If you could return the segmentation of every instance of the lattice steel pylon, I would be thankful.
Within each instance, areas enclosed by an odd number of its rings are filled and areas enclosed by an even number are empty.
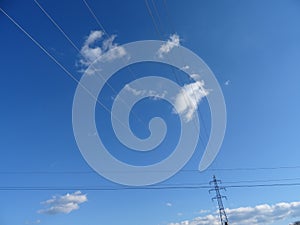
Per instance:
[[[224,189],[226,188],[218,186],[220,185],[218,184],[222,182],[221,181],[216,179],[215,175],[214,177],[213,175],[213,180],[209,182],[210,185],[214,184],[214,188],[209,190],[209,194],[211,191],[215,191],[216,194],[215,197],[212,198],[212,200],[217,200],[218,205],[219,209],[219,213],[221,224],[222,225],[229,225],[228,220],[224,207],[222,200],[222,198],[228,199],[224,196],[220,194],[220,190],[226,190]]]

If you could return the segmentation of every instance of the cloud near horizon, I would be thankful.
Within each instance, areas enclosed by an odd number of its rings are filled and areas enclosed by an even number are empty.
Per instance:
[[[300,202],[291,202],[289,203],[285,202],[281,202],[273,205],[263,204],[252,207],[242,207],[231,209],[226,209],[227,217],[228,215],[229,224],[234,225],[246,224],[257,225],[262,225],[271,224],[274,222],[290,218],[300,217]],[[179,222],[171,223],[168,225],[219,225],[220,222],[217,211],[215,213],[195,218],[191,220],[187,220]]]
[[[60,196],[52,196],[52,198],[43,202],[40,203],[46,206],[46,208],[44,209],[38,210],[38,213],[41,214],[55,215],[60,213],[67,214],[75,210],[79,209],[79,205],[87,201],[88,201],[87,196],[86,194],[83,194],[79,191],[77,191],[71,194],[67,193],[66,195]]]

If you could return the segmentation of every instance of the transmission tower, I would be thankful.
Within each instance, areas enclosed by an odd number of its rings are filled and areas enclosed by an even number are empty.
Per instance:
[[[224,189],[226,188],[218,186],[220,185],[218,184],[222,182],[221,181],[216,179],[215,175],[214,177],[213,175],[213,180],[209,182],[210,185],[214,184],[214,188],[209,190],[209,194],[212,190],[213,191],[216,193],[215,197],[212,198],[212,200],[217,200],[218,205],[219,209],[219,213],[221,224],[222,225],[228,225],[228,219],[223,205],[222,198],[228,199],[224,196],[220,194],[220,190],[226,190]]]

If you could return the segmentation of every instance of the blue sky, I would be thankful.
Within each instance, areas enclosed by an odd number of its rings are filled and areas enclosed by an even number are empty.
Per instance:
[[[210,112],[205,96],[198,106],[197,113],[202,116],[206,129],[201,127],[201,139],[192,158],[180,172],[157,187],[174,186],[193,184],[207,184],[214,174],[226,184],[266,184],[299,182],[299,168],[278,168],[299,166],[300,82],[299,60],[300,56],[300,4],[297,0],[235,1],[166,1],[168,14],[163,1],[154,1],[159,15],[158,19],[153,3],[148,1],[159,30],[158,35],[144,1],[100,1],[88,0],[89,4],[110,37],[116,35],[114,42],[120,45],[139,40],[168,40],[173,33],[180,37],[181,45],[190,49],[203,59],[214,73],[222,89],[227,108],[227,129],[221,150],[212,165],[204,172],[197,172],[198,165],[204,150],[203,145],[207,144],[210,125]],[[1,106],[0,147],[2,154],[0,161],[0,187],[50,187],[50,190],[1,190],[0,224],[55,224],[59,225],[78,224],[184,225],[215,224],[215,219],[209,220],[207,216],[213,214],[216,209],[207,188],[197,189],[122,190],[123,186],[113,183],[94,173],[81,155],[74,137],[72,125],[72,105],[77,84],[1,12],[0,20],[1,34],[1,73],[0,96]],[[243,212],[244,218],[253,218],[259,214],[257,225],[266,224],[284,225],[300,219],[299,186],[277,186],[254,188],[228,188],[226,193],[228,200],[224,202],[234,223],[246,223],[240,218],[234,218],[237,209]],[[2,0],[0,7],[13,18],[74,76],[79,80],[82,76],[80,61],[82,57],[78,52],[43,13],[34,1],[14,1]],[[166,140],[158,151],[145,154],[138,154],[125,148],[113,137],[108,113],[99,105],[96,109],[97,130],[107,130],[103,135],[107,146],[120,159],[135,165],[157,162],[171,153],[179,132],[178,115],[174,114],[170,105],[161,100],[145,99],[132,110],[146,123],[151,117],[161,115],[169,126]],[[91,31],[102,30],[82,1],[50,1],[40,0],[39,2],[74,43],[78,49],[82,48]],[[115,90],[119,90],[135,78],[162,72],[165,78],[176,80],[172,75],[170,67],[151,63],[132,66],[133,74],[123,69],[110,81]],[[132,129],[142,138],[148,137],[149,131],[140,124],[135,116],[131,115]],[[114,95],[106,85],[99,99],[106,105],[111,106]],[[90,187],[104,187],[120,189],[112,191],[100,191],[84,190]],[[182,78],[179,82],[181,86],[190,82],[187,76],[180,74]],[[205,222],[194,220],[198,217]],[[248,171],[242,168],[255,168]],[[275,216],[282,216],[281,221]]]

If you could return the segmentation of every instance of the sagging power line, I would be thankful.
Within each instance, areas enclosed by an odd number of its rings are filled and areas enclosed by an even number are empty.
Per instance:
[[[159,186],[151,186],[133,187],[121,186],[117,187],[103,186],[0,186],[0,191],[54,191],[52,190],[59,191],[70,191],[74,190],[89,191],[111,191],[134,190],[170,190],[203,189],[209,190],[212,187],[209,185],[183,185],[165,186],[161,185]],[[255,184],[233,185],[223,185],[221,186],[227,189],[232,188],[258,188],[281,187],[285,187],[300,186],[300,182],[296,183],[285,183],[263,184]]]
[[[213,171],[234,172],[245,171],[274,170],[283,170],[300,169],[300,165],[295,165],[297,166],[289,166],[267,167],[247,167],[225,168],[215,168],[207,169],[207,171]],[[23,169],[22,171],[0,171],[0,175],[7,174],[97,174],[97,172],[90,170],[82,170],[54,171],[47,170],[41,171],[43,170],[35,171],[27,171]],[[199,173],[199,170],[195,169],[183,169],[178,172],[181,173]],[[300,177],[296,177],[298,178],[286,178],[280,179],[266,180],[268,181],[273,181],[292,180],[296,180],[300,179]],[[118,173],[128,173],[128,171],[107,171],[105,172]],[[258,181],[260,182],[265,180],[247,181],[244,182],[254,182]],[[168,170],[163,170],[165,171],[161,171],[161,172],[165,172]],[[245,181],[238,181],[239,182],[243,182]],[[224,183],[228,183],[229,182],[224,182]],[[236,181],[232,181],[235,183]]]

